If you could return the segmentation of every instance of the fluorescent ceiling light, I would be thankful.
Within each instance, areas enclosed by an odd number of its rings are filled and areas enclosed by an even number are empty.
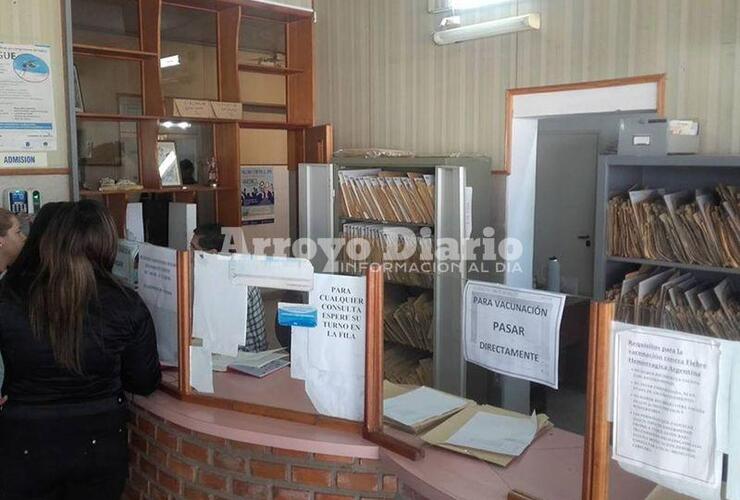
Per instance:
[[[160,59],[160,67],[163,68],[171,67],[180,65],[180,56],[178,55],[175,55],[166,57]]]
[[[175,123],[175,122],[170,121],[166,121],[161,123],[161,126],[165,128],[172,128],[177,127],[184,130],[187,129],[191,128],[191,123],[184,121]]]
[[[540,16],[538,12],[524,15],[494,20],[446,30],[438,31],[434,33],[433,38],[434,42],[439,45],[444,45],[488,37],[528,30],[532,29],[536,30],[540,30]]]
[[[448,0],[448,4],[450,9],[457,10],[461,10],[477,8],[481,7],[495,4],[508,3],[513,0]]]

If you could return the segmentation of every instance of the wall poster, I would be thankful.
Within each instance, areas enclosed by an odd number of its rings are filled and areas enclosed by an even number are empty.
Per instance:
[[[53,88],[50,61],[50,47],[42,45],[21,45],[0,43],[0,151],[48,151],[57,149],[54,111]]]
[[[267,224],[271,224],[275,222],[275,193],[273,177],[273,167],[269,166],[259,167],[251,167],[241,166],[241,184],[240,189],[241,201],[242,225]]]

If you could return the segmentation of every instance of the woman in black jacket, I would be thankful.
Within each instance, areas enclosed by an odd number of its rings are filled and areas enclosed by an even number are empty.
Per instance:
[[[41,211],[38,218],[47,222],[33,226],[26,245],[0,286],[0,350],[7,366],[2,392],[9,398],[0,410],[0,499],[111,500],[120,498],[126,478],[128,463],[125,391],[147,395],[155,390],[161,378],[153,322],[147,309],[137,294],[118,283],[111,273],[116,254],[117,238],[113,221],[103,206],[93,200],[48,207],[55,212],[50,218]]]

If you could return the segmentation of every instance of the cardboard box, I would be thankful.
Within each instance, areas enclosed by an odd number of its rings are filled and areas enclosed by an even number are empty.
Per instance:
[[[165,112],[168,116],[177,117],[202,118],[216,118],[210,101],[206,100],[183,99],[177,98],[165,98]]]

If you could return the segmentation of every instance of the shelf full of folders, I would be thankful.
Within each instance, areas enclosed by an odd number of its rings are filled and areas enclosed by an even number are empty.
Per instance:
[[[603,234],[603,244],[597,244],[596,274],[603,287],[604,298],[616,302],[616,320],[639,325],[665,328],[724,339],[740,340],[740,188],[735,184],[740,174],[740,158],[722,157],[693,157],[644,159],[612,157],[601,157],[599,204],[604,207],[603,228],[599,228],[599,214],[597,214],[597,234]]]
[[[338,170],[338,183],[337,210],[341,237],[344,241],[343,250],[339,257],[339,269],[342,274],[362,275],[370,263],[383,264],[386,287],[384,310],[384,328],[386,344],[384,359],[385,378],[393,383],[431,385],[433,380],[433,321],[434,311],[433,288],[434,284],[433,231],[435,216],[435,178],[433,169],[414,171],[407,169],[360,168]],[[370,252],[359,257],[350,242],[358,239],[367,241]],[[393,253],[404,255],[403,260],[389,258]]]

